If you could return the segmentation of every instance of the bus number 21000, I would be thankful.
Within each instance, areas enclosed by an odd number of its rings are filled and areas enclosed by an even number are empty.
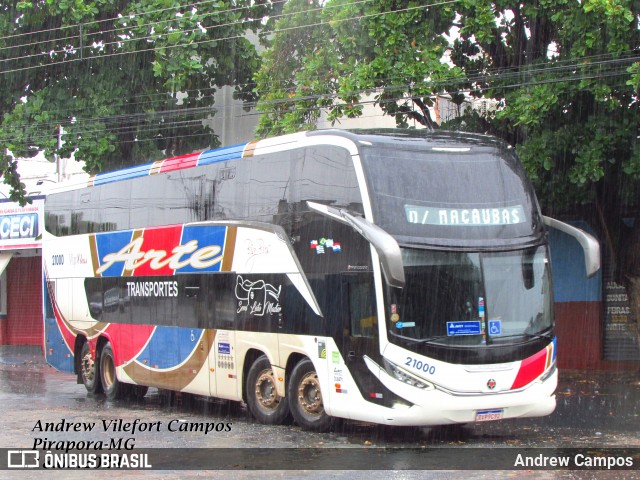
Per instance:
[[[435,370],[436,370],[435,366],[431,366],[427,363],[421,361],[411,357],[407,357],[405,365],[421,371],[432,375],[435,374]]]

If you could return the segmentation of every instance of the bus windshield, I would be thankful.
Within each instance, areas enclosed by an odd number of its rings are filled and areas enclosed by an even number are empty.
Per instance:
[[[439,251],[402,248],[406,285],[401,289],[388,288],[387,300],[389,340],[395,343],[415,343],[464,347],[480,347],[493,344],[502,345],[523,343],[550,334],[553,321],[551,289],[547,250],[545,245],[516,251],[471,253],[455,251]]]
[[[520,165],[516,161],[511,151],[479,146],[475,146],[466,153],[403,149],[363,149],[363,166],[371,189],[373,216],[376,224],[405,244],[469,248],[479,250],[489,244],[512,245],[538,242],[542,232],[533,191]]]

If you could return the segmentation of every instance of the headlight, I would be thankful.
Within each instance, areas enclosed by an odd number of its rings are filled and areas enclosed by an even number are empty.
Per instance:
[[[417,377],[401,368],[385,358],[383,360],[385,369],[391,376],[402,382],[420,389],[430,390],[435,388],[433,385]]]
[[[556,361],[554,361],[550,368],[540,377],[540,382],[544,382],[551,377],[554,372],[556,371],[557,367]]]

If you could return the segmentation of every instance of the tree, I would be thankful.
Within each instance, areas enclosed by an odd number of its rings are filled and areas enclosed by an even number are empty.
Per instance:
[[[456,11],[448,4],[431,7],[420,2],[385,0],[358,2],[350,0],[332,0],[327,2],[296,0],[287,3],[281,19],[276,22],[272,44],[265,54],[262,69],[256,77],[256,91],[260,97],[258,109],[262,114],[257,134],[262,136],[313,128],[323,110],[327,111],[329,121],[336,121],[342,117],[358,117],[362,111],[362,102],[370,94],[385,114],[395,116],[399,126],[405,126],[410,119],[429,127],[436,126],[432,112],[434,95],[463,76],[461,70],[440,62],[448,44],[443,34],[448,32]]]
[[[314,127],[319,114],[318,105],[330,107],[332,103],[332,93],[336,86],[333,81],[340,69],[332,44],[331,29],[322,23],[322,6],[319,0],[291,0],[285,5],[281,16],[275,19],[275,37],[264,41],[269,47],[263,55],[262,67],[255,76],[256,90],[259,96],[258,110],[263,112],[260,118],[257,130],[258,135],[262,137],[277,135]]]
[[[49,159],[55,154],[69,156],[74,150],[77,158],[82,159],[90,173],[150,161],[162,157],[219,145],[217,137],[202,121],[214,114],[213,95],[219,86],[235,86],[235,97],[247,101],[255,100],[251,77],[260,64],[255,45],[245,38],[246,31],[262,29],[262,18],[273,11],[273,5],[266,0],[204,1],[192,4],[169,0],[104,0],[88,1],[22,0],[0,5],[0,76],[3,87],[0,99],[0,165],[5,182],[12,186],[11,199],[23,201],[24,189],[16,173],[15,157],[30,155],[42,149]]]
[[[454,63],[464,70],[474,95],[500,100],[502,106],[493,114],[482,117],[470,112],[462,121],[499,136],[514,144],[535,186],[544,211],[552,214],[579,213],[597,228],[612,277],[627,287],[633,318],[640,323],[640,146],[637,135],[640,131],[639,92],[640,4],[627,0],[590,0],[571,2],[563,0],[492,3],[484,0],[465,0],[459,4],[460,36],[455,43],[452,56]],[[624,220],[634,217],[633,228]]]
[[[627,286],[633,315],[640,322],[640,117],[640,4],[631,0],[526,0],[521,2],[477,0],[426,3],[407,0],[379,0],[364,2],[328,0],[322,11],[325,42],[296,43],[297,61],[278,72],[271,85],[286,85],[280,97],[257,76],[257,91],[261,96],[261,135],[300,128],[312,129],[323,108],[331,120],[360,114],[359,103],[365,94],[372,92],[382,114],[395,116],[398,126],[405,126],[410,118],[427,127],[437,128],[430,108],[436,95],[447,94],[458,105],[471,98],[495,99],[499,107],[483,114],[468,108],[462,117],[443,127],[496,134],[515,146],[536,188],[544,212],[556,215],[582,213],[596,227],[611,264],[616,267],[615,277]],[[289,44],[290,24],[285,30],[277,28],[273,48]],[[277,53],[268,51],[262,71],[272,65]],[[635,216],[633,228],[624,220]]]

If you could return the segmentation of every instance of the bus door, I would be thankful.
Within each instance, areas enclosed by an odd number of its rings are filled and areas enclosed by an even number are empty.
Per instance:
[[[363,359],[365,355],[375,359],[380,357],[378,336],[378,319],[376,313],[376,306],[373,273],[368,271],[350,272],[341,274],[342,336],[341,351],[345,364],[351,373],[362,396],[366,399],[376,398],[372,396],[380,393],[373,382],[373,378]]]
[[[236,299],[234,293],[236,275],[231,273],[207,275],[207,290],[206,326],[209,330],[211,342],[209,361],[210,373],[210,394],[215,397],[234,400],[238,400],[239,387],[237,373],[235,318],[236,314]]]

